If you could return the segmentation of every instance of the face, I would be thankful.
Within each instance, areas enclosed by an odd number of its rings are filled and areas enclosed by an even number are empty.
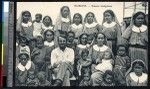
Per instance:
[[[112,17],[110,13],[106,12],[104,15],[105,17],[105,19],[108,23],[112,21]]]
[[[37,48],[41,49],[44,45],[44,43],[40,41],[41,42],[37,42],[36,44]]]
[[[22,17],[23,17],[23,22],[26,23],[28,22],[31,16],[30,17],[30,13],[26,12],[25,12]]]
[[[89,24],[93,23],[94,19],[93,21],[94,17],[92,13],[89,13],[87,16],[87,21]]]
[[[73,33],[69,33],[68,36],[68,41],[73,41],[75,37]]]
[[[104,78],[105,82],[107,82],[109,84],[111,84],[113,81],[113,76],[108,74],[105,76],[105,80]]]
[[[20,61],[23,66],[25,66],[27,62],[27,60],[28,60],[26,55],[22,54],[20,58]]]
[[[49,26],[51,22],[51,21],[49,17],[45,17],[44,20],[44,24],[47,26]]]
[[[125,53],[125,47],[119,47],[118,51],[118,55],[122,56],[125,55],[126,51]]]
[[[46,40],[50,42],[53,40],[54,36],[52,33],[53,32],[48,31],[46,34]]]
[[[85,51],[82,55],[82,59],[85,60],[86,60],[86,59],[88,55]]]
[[[88,42],[87,40],[88,44],[91,44],[93,40],[93,36],[91,35],[89,36],[88,37]]]
[[[102,34],[98,34],[97,40],[98,44],[98,45],[102,46],[104,43],[104,35]]]
[[[74,17],[74,21],[76,25],[79,25],[81,21],[81,18],[77,13]]]
[[[41,19],[40,15],[36,15],[35,19],[36,17],[36,22],[40,22],[41,20]]]
[[[111,58],[111,56],[110,52],[105,52],[104,58],[109,59]]]
[[[35,47],[36,43],[36,42],[32,40],[30,43],[31,48],[32,47]]]
[[[135,19],[135,23],[137,26],[141,26],[143,24],[144,20],[144,16],[142,14],[138,15]]]
[[[143,71],[143,67],[141,65],[137,64],[135,64],[134,69],[135,74],[138,76],[140,76],[141,75]]]
[[[59,47],[63,49],[66,47],[66,39],[61,37],[59,37],[58,40]]]
[[[68,16],[70,12],[69,13],[69,8],[65,7],[64,7],[61,13],[62,13],[62,17],[67,18],[67,16]]]
[[[81,44],[84,44],[85,45],[87,41],[87,35],[82,35],[81,40]]]
[[[85,81],[89,81],[90,79],[90,75],[91,74],[88,73],[84,74],[84,79]]]

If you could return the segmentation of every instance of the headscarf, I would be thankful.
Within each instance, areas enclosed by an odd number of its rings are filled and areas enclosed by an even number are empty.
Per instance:
[[[72,24],[76,23],[74,22],[74,18],[76,15],[80,15],[79,16],[81,19],[81,25],[83,22],[83,18],[81,14],[79,13],[75,13],[71,22],[71,24]]]
[[[93,16],[93,22],[97,23],[97,21],[94,13],[92,12],[88,12],[85,17],[84,20],[84,24],[88,23],[87,22],[87,16],[90,14],[94,15]]]
[[[66,17],[69,19],[69,23],[71,23],[71,17],[70,10],[68,6],[63,6],[60,10],[60,12],[58,18],[56,20],[55,29],[56,31],[61,29],[61,23],[64,22],[60,19],[64,18],[62,16],[62,11],[61,13],[62,9],[67,8],[69,9],[69,15]]]
[[[142,72],[147,72],[147,69],[145,64],[142,60],[138,59],[136,60],[134,60],[131,64],[131,66],[128,70],[125,75],[126,76],[131,72],[133,71],[133,64],[139,62],[143,63],[144,67],[144,71]]]

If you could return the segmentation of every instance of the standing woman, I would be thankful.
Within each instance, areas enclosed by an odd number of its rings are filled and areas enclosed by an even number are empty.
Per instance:
[[[111,10],[106,10],[103,14],[102,30],[102,31],[106,36],[108,45],[112,50],[115,55],[116,53],[116,45],[119,44],[120,44],[121,38],[120,40],[121,34],[121,29],[119,25],[118,21],[113,11]]]
[[[92,35],[90,34],[94,35],[102,30],[101,29],[101,28],[99,24],[98,24],[95,16],[94,13],[90,12],[86,14],[84,21],[84,32],[88,34],[88,35]]]
[[[145,14],[142,12],[138,12],[134,14],[132,18],[130,26],[127,28],[122,36],[123,36],[123,38],[127,40],[129,45],[129,55],[131,59],[131,63],[132,62],[137,59],[140,59],[144,61],[147,67],[148,67],[148,57],[147,52],[148,54],[147,50],[148,52],[147,46],[148,48],[148,29],[146,25],[144,25],[145,19]]]
[[[18,34],[19,32],[19,35],[24,36],[28,39],[26,40],[29,40],[33,38],[33,27],[31,13],[28,11],[23,11],[20,16],[18,20],[17,21],[17,30],[16,30]]]
[[[148,76],[145,63],[141,60],[136,59],[138,60],[133,61],[130,68],[129,69],[126,73],[126,82],[127,86],[147,86],[148,80]]]
[[[73,21],[70,27],[70,30],[74,32],[75,34],[75,38],[78,39],[78,38],[83,32],[83,26],[84,28],[82,21],[82,15],[78,13],[76,13],[75,15],[74,13],[73,20]]]

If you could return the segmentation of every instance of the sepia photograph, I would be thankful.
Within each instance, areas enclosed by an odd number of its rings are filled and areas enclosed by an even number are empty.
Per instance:
[[[14,79],[15,81],[14,86],[30,86],[34,87],[41,86],[49,86],[47,87],[56,86],[148,86],[148,2],[16,2],[16,16],[15,43],[16,49],[14,65]]]

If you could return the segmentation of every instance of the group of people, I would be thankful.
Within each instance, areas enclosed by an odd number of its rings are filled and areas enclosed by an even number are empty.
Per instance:
[[[114,12],[111,10],[106,10],[103,14],[103,20],[102,25],[98,24],[95,16],[93,12],[88,12],[83,20],[81,13],[75,13],[72,20],[71,17],[70,10],[68,6],[63,6],[60,10],[60,14],[54,25],[52,20],[50,16],[43,17],[42,14],[38,13],[35,16],[35,20],[32,20],[31,12],[27,11],[23,11],[17,21],[16,34],[16,63],[15,82],[16,86],[72,86],[71,81],[75,81],[75,86],[147,86],[148,78],[148,57],[147,53],[148,43],[148,29],[145,23],[145,14],[142,12],[138,12],[133,15],[129,26],[122,30],[118,22]]]

